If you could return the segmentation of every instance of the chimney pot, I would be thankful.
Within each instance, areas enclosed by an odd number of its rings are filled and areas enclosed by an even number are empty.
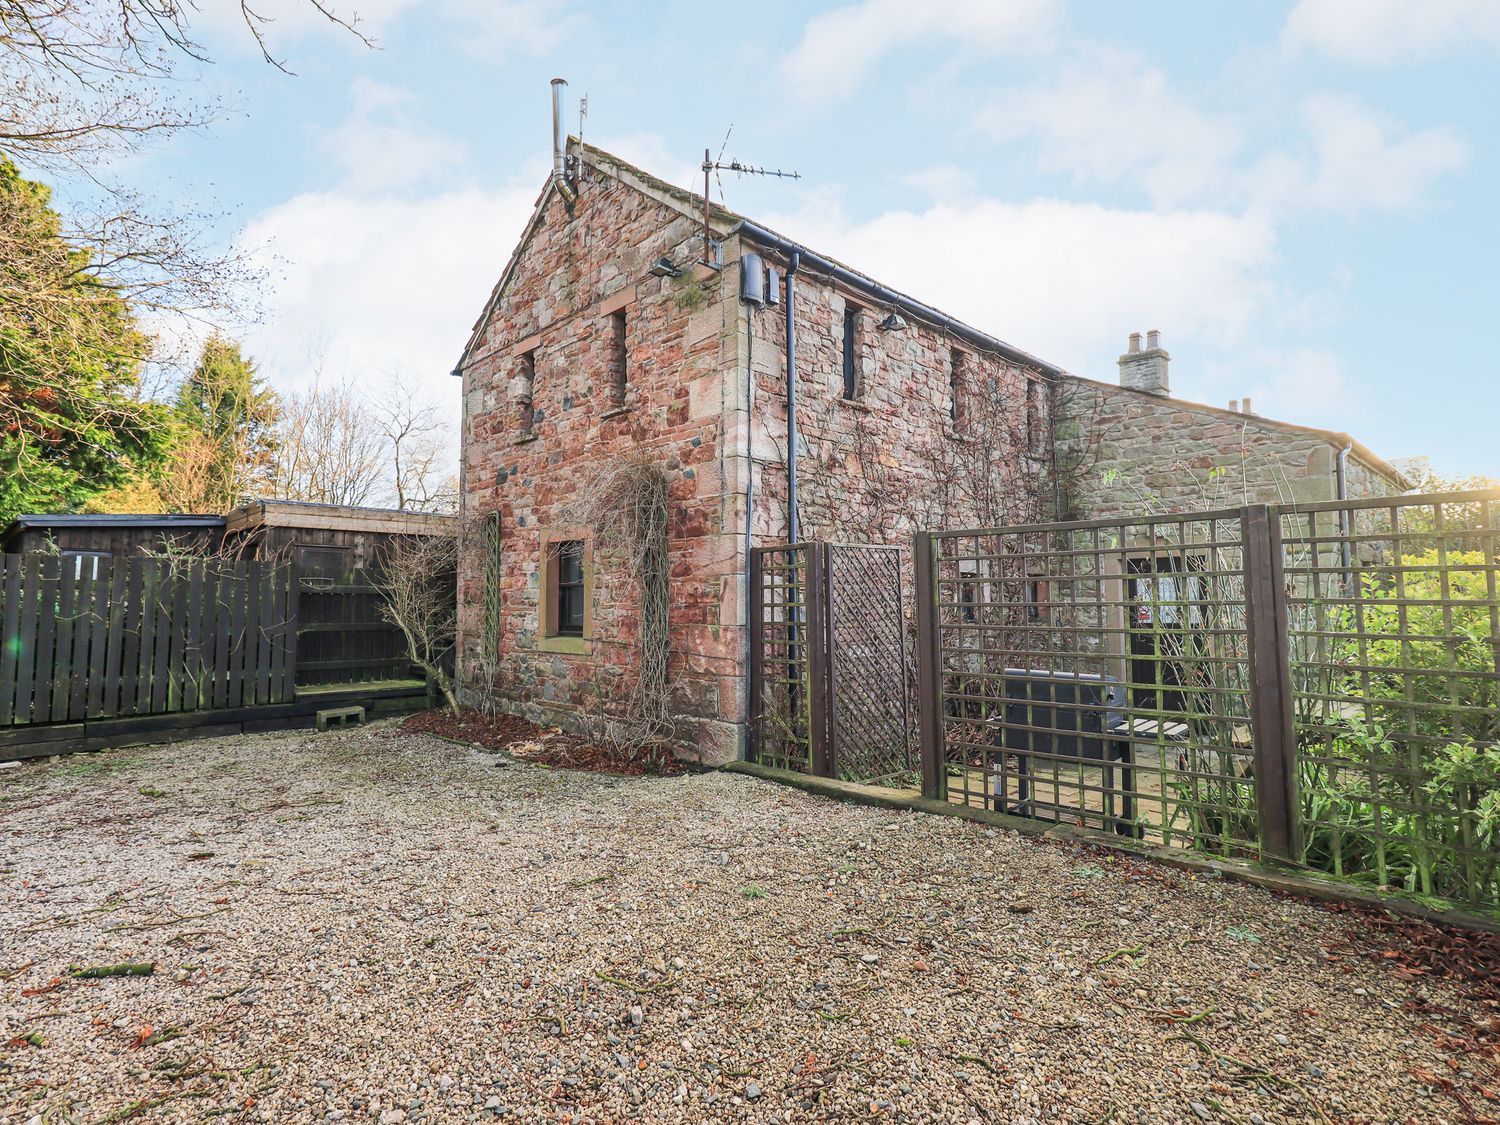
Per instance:
[[[1242,401],[1242,413],[1249,414],[1253,413],[1251,402],[1251,398],[1247,396]]]
[[[1146,339],[1146,345],[1149,351],[1160,348],[1160,331],[1154,329],[1148,331]]]
[[[1128,351],[1129,354],[1135,354],[1141,352],[1141,344],[1142,338],[1139,332],[1129,334]]]
[[[1239,412],[1240,404],[1238,399],[1229,400],[1228,407],[1229,411],[1234,412]]]

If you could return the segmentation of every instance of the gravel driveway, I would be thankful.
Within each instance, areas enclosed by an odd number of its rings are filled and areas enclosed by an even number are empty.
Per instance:
[[[715,774],[629,780],[526,766],[387,725],[330,734],[257,735],[80,757],[0,773],[0,1012],[0,1120],[11,1122],[150,1120],[378,1121],[906,1121],[1083,1122],[1462,1121],[1456,1101],[1423,1085],[1411,1071],[1450,1072],[1424,1016],[1405,1010],[1412,995],[1458,1004],[1431,980],[1403,981],[1368,959],[1330,955],[1349,920],[1252,889],[940,818],[836,804],[747,777]],[[153,975],[76,979],[69,969],[154,962]]]

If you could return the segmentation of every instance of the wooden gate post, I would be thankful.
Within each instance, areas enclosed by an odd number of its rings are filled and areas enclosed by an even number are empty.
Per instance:
[[[764,589],[763,548],[751,548],[748,553],[746,579],[748,680],[747,685],[745,743],[744,752],[745,760],[754,762],[760,760],[760,733],[762,716],[764,683]]]
[[[917,707],[923,796],[938,800],[946,800],[946,775],[944,759],[937,573],[935,563],[936,545],[930,532],[921,531],[913,539],[914,587],[916,618],[916,650],[918,690]]]
[[[1241,508],[1241,540],[1245,590],[1251,722],[1258,820],[1263,855],[1295,862],[1300,856],[1300,810],[1297,786],[1296,743],[1283,550],[1279,518],[1262,503]]]
[[[829,542],[820,542],[814,547],[821,554],[819,599],[821,608],[821,625],[824,636],[823,655],[825,665],[823,710],[824,722],[824,759],[828,777],[839,777],[839,727],[837,714],[839,695],[838,666],[839,662],[835,624],[836,613],[833,570],[836,556]]]
[[[829,670],[827,584],[828,551],[826,543],[810,542],[805,545],[806,560],[803,572],[803,599],[806,628],[806,680],[811,760],[810,765],[813,776],[834,777],[834,766],[830,735],[829,709],[831,702]]]

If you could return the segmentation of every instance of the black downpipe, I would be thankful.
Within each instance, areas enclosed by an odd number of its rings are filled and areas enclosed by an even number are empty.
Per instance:
[[[785,319],[788,423],[787,427],[788,503],[788,543],[797,543],[799,538],[797,492],[797,448],[795,336],[795,276],[800,264],[800,255],[795,251],[790,254],[785,277]],[[805,601],[810,595],[807,584],[811,574],[810,559],[804,556],[801,574],[800,597],[794,599],[787,609],[788,621],[788,667],[791,671],[800,667],[798,601]],[[792,715],[802,715],[800,683],[796,675],[791,675],[789,687],[789,696]]]
[[[799,539],[797,482],[798,438],[796,405],[795,322],[795,276],[800,264],[800,253],[792,250],[785,276],[786,357],[788,420],[787,429],[788,451],[788,542],[795,543]]]

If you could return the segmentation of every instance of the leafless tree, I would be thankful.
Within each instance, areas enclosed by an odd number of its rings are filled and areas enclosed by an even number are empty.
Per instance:
[[[0,0],[0,158],[14,161],[19,167],[74,181],[87,201],[69,209],[61,232],[68,244],[86,251],[43,274],[66,286],[80,275],[97,277],[130,301],[137,315],[160,323],[169,316],[218,323],[227,320],[252,274],[245,257],[215,248],[211,212],[175,205],[164,213],[127,186],[104,179],[99,171],[111,159],[220,118],[223,106],[190,98],[192,71],[209,60],[189,26],[199,7],[193,0]],[[57,287],[39,284],[0,299],[18,322],[44,321],[59,309]],[[267,61],[285,71],[285,64],[272,56],[266,38],[268,19],[245,0],[239,0],[239,15]],[[357,27],[358,17],[341,15],[323,0],[303,0],[323,16],[368,43]],[[34,372],[39,381],[66,378],[65,371]],[[143,336],[140,359],[152,352]]]
[[[457,617],[456,573],[460,537],[456,530],[450,534],[397,536],[375,578],[383,596],[382,615],[402,631],[411,661],[421,668],[454,714],[459,713],[453,678]]]
[[[206,123],[215,116],[216,107],[181,102],[183,69],[210,61],[189,25],[198,7],[192,0],[114,0],[110,3],[91,3],[86,0],[0,0],[0,79],[6,96],[0,103],[0,151],[32,164],[75,163],[134,149],[152,139]],[[265,34],[269,19],[244,0],[239,0],[240,17],[268,62],[289,74],[285,62],[272,56]],[[322,0],[305,0],[317,13],[373,46],[357,28],[358,15],[343,16]]]
[[[424,511],[452,511],[456,504],[456,481],[450,469],[447,454],[455,443],[453,432],[434,406],[421,404],[416,384],[403,372],[393,377],[390,391],[375,408],[377,424],[387,443],[394,506],[401,510]]]
[[[276,443],[265,487],[267,496],[282,499],[346,505],[367,505],[382,498],[385,464],[385,440],[364,402],[350,385],[315,383],[305,392],[283,397]]]

